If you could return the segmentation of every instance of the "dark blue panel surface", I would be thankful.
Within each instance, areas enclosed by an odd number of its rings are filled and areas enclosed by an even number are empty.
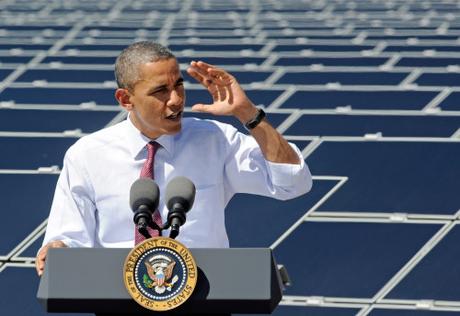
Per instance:
[[[309,143],[310,145],[310,141],[305,141],[293,140],[289,140],[289,142],[296,144],[296,145],[300,150],[301,152]]]
[[[83,82],[102,83],[106,81],[115,81],[114,72],[113,70],[89,70],[85,69],[65,70],[59,69],[41,70],[33,69],[27,71],[15,81],[22,82],[31,82],[35,80],[45,80],[49,82]]]
[[[427,50],[433,50],[443,52],[456,52],[460,51],[460,47],[457,45],[445,46],[431,45],[433,46],[423,45],[412,46],[404,45],[390,45],[383,50],[385,52],[405,52],[403,51],[419,52]]]
[[[3,28],[9,31],[43,31],[49,29],[53,30],[54,31],[66,31],[70,30],[73,26],[68,26],[54,25],[50,23],[49,24],[43,25],[25,25],[27,24],[21,25],[2,25],[2,29]]]
[[[241,71],[232,71],[231,74],[237,79],[240,84],[247,84],[255,82],[263,82],[273,73],[271,72],[267,72]],[[187,75],[187,78],[189,78],[190,82],[196,83],[196,80]]]
[[[419,110],[423,108],[438,94],[437,92],[417,91],[297,91],[280,107],[285,108],[302,108],[306,109],[325,108],[335,108],[341,106],[346,106],[350,105],[354,108],[359,109],[390,109],[413,110]]]
[[[400,283],[388,294],[386,298],[405,299],[430,299],[448,301],[460,301],[460,293],[459,289],[460,279],[460,269],[458,265],[460,261],[460,248],[458,245],[460,238],[460,226],[456,225],[433,250],[430,251]]]
[[[131,32],[133,33],[139,29],[139,27],[119,26],[103,25],[96,23],[94,23],[94,24],[83,27],[82,32],[87,31],[96,30],[101,32],[108,31],[122,31]],[[144,29],[148,31],[153,31],[161,29],[161,27],[142,27],[142,29]]]
[[[245,89],[245,93],[251,100],[254,104],[258,105],[262,105],[266,107],[270,105],[283,91],[269,90],[257,90]],[[208,104],[212,103],[211,97],[208,91],[204,89],[196,90],[186,89],[186,102],[187,106],[193,106],[194,104],[201,103]]]
[[[237,79],[240,84],[246,84],[254,82],[262,82],[266,80],[272,73],[273,72],[267,72],[239,71],[232,71],[231,74]]]
[[[460,86],[460,73],[424,73],[418,77],[415,81],[416,84],[423,86],[451,86],[456,87]]]
[[[370,50],[374,48],[374,46],[368,45],[278,45],[272,50],[277,52],[284,51],[296,51],[307,50],[320,51],[343,52],[349,52],[366,50]]]
[[[50,314],[45,312],[44,307],[40,305],[36,297],[39,281],[34,268],[27,268],[7,267],[0,275],[0,292],[4,293],[0,299],[0,305],[2,308],[2,315],[9,316],[45,316]],[[93,316],[93,314],[67,314],[53,313],[53,315],[60,316]]]
[[[116,51],[120,52],[125,48],[131,44],[131,40],[127,39],[125,44],[103,44],[105,45],[99,44],[100,45],[95,44],[91,44],[83,45],[85,44],[77,45],[67,45],[62,48],[62,52],[70,49],[74,50],[89,51],[99,50],[104,51]]]
[[[92,132],[103,127],[113,119],[119,112],[93,111],[57,111],[35,110],[0,109],[0,129],[3,131],[41,132],[61,132],[68,130],[80,129],[86,133]]]
[[[33,230],[47,218],[49,211],[57,179],[57,175],[35,175],[13,174],[0,174],[0,190],[2,218],[0,222],[0,256],[6,255],[28,236]]]
[[[439,106],[442,110],[449,111],[460,111],[460,92],[452,92],[451,94],[447,96],[447,98],[440,103]]]
[[[280,57],[275,64],[277,66],[305,66],[315,64],[321,64],[327,66],[376,66],[383,65],[389,58],[375,57],[329,57],[331,58],[323,57]]]
[[[39,87],[35,88],[13,88],[9,87],[0,93],[0,101],[15,101],[16,103],[33,104],[54,104],[77,105],[87,102],[94,102],[99,105],[110,105],[112,106],[117,105],[114,95],[114,89],[91,89],[87,88],[83,89],[79,88],[72,89],[44,88]]]
[[[272,39],[282,39],[284,40],[289,39],[296,40],[300,38],[308,40],[349,40],[353,39],[356,35],[335,35],[331,34],[321,35],[310,35],[310,34],[303,36],[299,36],[298,34],[290,35],[286,35],[281,32],[275,33],[277,34],[270,33],[265,37],[267,38]],[[292,45],[298,45],[296,44],[292,43],[294,44]]]
[[[38,252],[42,245],[44,237],[44,232],[40,237],[22,252],[18,254],[21,257],[30,257],[35,258]]]
[[[389,115],[385,116],[375,115],[321,115],[303,114],[291,127],[286,130],[284,134],[289,135],[339,136],[363,136],[369,133],[376,133],[381,132],[383,136],[387,136],[428,137],[449,137],[457,131],[460,127],[460,116],[397,116]]]
[[[459,316],[460,312],[448,311],[432,311],[416,309],[417,310],[406,310],[386,309],[374,309],[367,315],[372,316]]]
[[[398,85],[409,73],[394,73],[372,72],[304,72],[300,73],[296,72],[294,73],[287,73],[280,78],[276,83],[283,84],[303,84],[308,85],[333,83],[337,82],[346,85]]]
[[[0,69],[0,81],[5,79],[9,74],[13,72],[13,70],[7,69]]]
[[[279,305],[272,314],[257,314],[262,315],[283,316],[352,316],[356,315],[359,311],[359,309],[353,308],[341,308],[323,307],[289,306],[285,306]],[[238,316],[252,316],[255,314],[232,314]]]
[[[460,157],[460,142],[391,142],[368,141],[360,142],[333,142],[325,141],[308,157],[307,162],[313,174],[341,175],[349,177],[348,181],[329,199],[317,211],[378,212],[391,212],[437,214],[453,214],[458,211],[460,203],[460,196],[457,189],[460,185],[460,165],[455,157]]]
[[[305,222],[275,249],[276,261],[285,265],[293,282],[292,286],[288,288],[285,294],[292,295],[369,298],[374,296],[410,259],[438,230],[442,225],[361,223],[337,222]]]
[[[48,167],[52,165],[62,166],[62,162],[65,152],[70,145],[76,142],[77,138],[44,138],[22,137],[0,137],[0,151],[2,154],[0,160],[0,169],[32,169],[34,170],[40,167]]]
[[[400,35],[384,36],[378,35],[380,36],[368,36],[367,35],[366,40],[406,40],[410,38],[415,38],[419,40],[456,40],[458,37],[454,35],[417,35],[411,34],[409,35]]]
[[[452,58],[432,57],[403,57],[394,65],[397,67],[401,66],[408,67],[445,67],[451,65],[460,65],[460,58]]]
[[[61,63],[66,64],[95,64],[114,65],[115,63],[116,57],[94,56],[49,56],[44,59],[41,63],[61,62]]]
[[[338,181],[315,180],[311,191],[305,195],[288,201],[279,201],[264,197],[245,194],[239,194],[232,198],[226,210],[226,225],[228,232],[231,247],[268,247],[273,243],[314,205],[336,185]]]
[[[0,63],[26,63],[30,61],[33,57],[27,56],[0,56]]]
[[[202,119],[208,119],[220,121],[231,125],[238,129],[241,133],[248,134],[248,133],[239,120],[232,116],[216,116],[211,114],[194,112],[185,113],[185,117],[196,117]],[[268,113],[267,118],[272,125],[276,128],[289,116],[288,114],[272,113]]]
[[[210,45],[200,44],[173,44],[168,47],[174,52],[185,50],[206,51],[234,51],[249,50],[258,51],[262,49],[265,45],[259,44],[222,44],[214,45],[208,44]]]
[[[263,63],[266,59],[265,58],[257,57],[203,57],[202,60],[207,63],[209,64],[216,65],[236,65],[255,64],[259,65]],[[192,60],[193,61],[198,59],[196,58],[188,58],[182,57],[178,59],[181,63],[185,63],[189,64]]]
[[[48,50],[53,45],[49,44],[39,44],[19,43],[15,43],[13,44],[0,44],[0,50],[18,49],[19,48],[25,50]]]

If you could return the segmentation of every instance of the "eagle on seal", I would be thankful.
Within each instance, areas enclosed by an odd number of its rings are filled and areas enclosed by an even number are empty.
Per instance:
[[[167,282],[171,279],[173,272],[174,267],[176,263],[168,257],[160,255],[161,256],[156,256],[145,262],[146,269],[149,276],[153,281],[153,286],[156,287],[164,287],[164,286],[168,287],[171,285]]]

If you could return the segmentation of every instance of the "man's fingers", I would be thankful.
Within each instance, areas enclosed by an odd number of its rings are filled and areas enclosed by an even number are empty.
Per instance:
[[[205,84],[206,78],[205,79],[204,75],[201,74],[194,68],[190,67],[187,69],[187,73],[196,80],[202,84],[206,86],[206,82]]]
[[[199,112],[210,113],[212,106],[207,104],[196,104],[192,106],[192,111]]]
[[[41,249],[36,258],[35,264],[37,273],[40,277],[42,275],[44,268],[47,251],[49,247],[47,246],[45,246],[45,247]]]
[[[49,243],[42,248],[37,255],[35,262],[35,265],[38,276],[42,275],[44,270],[47,253],[50,247],[51,248],[63,248],[68,246],[63,242],[59,240],[57,240]]]

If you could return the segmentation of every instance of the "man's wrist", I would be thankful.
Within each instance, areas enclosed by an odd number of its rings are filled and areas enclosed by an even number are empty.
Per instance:
[[[245,123],[244,126],[247,131],[249,131],[253,129],[258,126],[265,117],[266,115],[262,108],[257,108],[257,114],[250,120]]]
[[[245,124],[256,116],[258,112],[258,108],[253,104],[251,103],[248,105],[240,108],[234,115],[243,125]]]

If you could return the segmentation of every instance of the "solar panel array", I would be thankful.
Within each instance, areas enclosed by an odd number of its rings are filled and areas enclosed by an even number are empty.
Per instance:
[[[232,200],[227,210],[227,224],[232,247],[272,247],[278,261],[286,266],[293,281],[274,315],[313,315],[457,315],[460,311],[460,225],[460,163],[460,2],[451,0],[367,1],[326,0],[284,1],[210,1],[116,1],[49,1],[1,0],[0,6],[0,183],[2,218],[0,222],[0,309],[2,315],[45,315],[35,298],[38,281],[33,268],[34,257],[43,237],[49,208],[65,150],[81,136],[125,119],[125,115],[116,104],[114,97],[113,63],[120,50],[134,41],[152,39],[169,46],[176,54],[183,70],[191,60],[201,60],[224,67],[238,78],[252,100],[266,109],[269,119],[285,137],[299,146],[314,176],[314,187],[309,194],[287,202],[276,201],[257,196],[239,195]],[[191,104],[208,101],[207,92],[186,75],[187,114],[205,118],[210,116],[190,113]],[[223,121],[240,125],[229,117],[219,117]]]

